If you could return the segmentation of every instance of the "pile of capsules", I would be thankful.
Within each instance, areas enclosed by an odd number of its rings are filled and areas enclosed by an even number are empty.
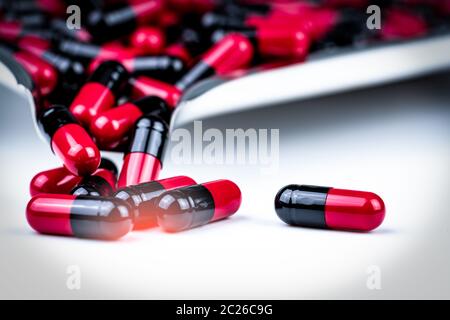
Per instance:
[[[27,207],[27,219],[32,228],[42,233],[101,239],[118,239],[134,229],[144,229],[158,225],[168,232],[181,231],[228,217],[240,209],[241,193],[237,185],[227,179],[199,184],[185,175],[159,180],[171,112],[176,108],[184,92],[199,81],[211,76],[239,76],[255,66],[265,69],[305,61],[309,53],[336,48],[415,38],[448,29],[449,1],[421,0],[373,1],[357,0],[290,1],[232,0],[116,0],[112,1],[90,0],[77,1],[53,0],[2,0],[0,4],[0,51],[6,52],[17,60],[29,74],[35,86],[32,91],[36,107],[36,120],[43,134],[48,138],[52,152],[64,162],[62,167],[38,173],[32,180],[30,186],[31,199]],[[384,220],[384,202],[374,193],[320,187],[291,185],[281,189],[274,200],[277,215],[288,224],[325,228],[367,231],[376,228]],[[368,30],[366,8],[373,2],[383,7],[383,26],[382,30]],[[101,157],[100,150],[124,152],[124,161],[120,173],[112,162]],[[80,26],[71,27],[67,12],[75,12],[80,9]]]

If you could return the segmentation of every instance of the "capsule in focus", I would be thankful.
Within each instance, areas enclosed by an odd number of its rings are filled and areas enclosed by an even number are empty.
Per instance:
[[[244,67],[249,64],[253,56],[253,47],[248,38],[238,33],[231,33],[225,36],[203,55],[200,61],[191,68],[174,86],[183,91],[198,81],[213,75],[223,75]]]
[[[52,194],[70,194],[74,188],[82,182],[83,177],[79,176],[73,174],[64,167],[56,168],[40,172],[33,177],[30,183],[29,189],[31,197],[43,193]],[[109,160],[105,158],[102,158],[99,168],[94,172],[92,176],[100,176],[112,186],[115,186],[117,178],[117,167]]]
[[[27,206],[26,213],[27,220],[30,226],[39,233],[97,239],[108,240],[115,240],[127,234],[133,228],[133,213],[125,201],[113,198],[81,196],[66,195],[42,194],[34,197],[30,200]]]
[[[280,190],[275,197],[275,210],[279,218],[286,223],[292,225],[317,228],[360,231],[370,231],[380,226],[384,219],[385,215],[385,206],[383,200],[377,195],[371,192],[348,190],[326,187],[303,185],[288,185]]]
[[[168,131],[168,126],[161,118],[150,115],[145,115],[138,120],[135,125],[133,134],[130,140],[129,149],[125,156],[122,168],[119,177],[118,184],[118,188],[125,187],[151,181],[157,179],[162,166],[162,158],[167,137]]]
[[[54,105],[43,112],[38,121],[42,131],[46,137],[50,140],[51,149],[63,162],[65,167],[72,173],[79,176],[88,175],[92,174],[99,166],[101,159],[99,150],[87,132],[76,120],[66,107],[61,105]]]
[[[236,184],[228,180],[219,180],[211,182],[170,190],[162,194],[152,203],[145,202],[141,204],[139,210],[155,210],[159,226],[168,232],[176,232],[200,226],[210,222],[226,218],[232,215],[239,209],[241,202],[241,192]]]
[[[83,85],[79,92],[76,96],[70,107],[70,110],[77,120],[86,127],[88,127],[94,118],[99,114],[113,107],[115,103],[117,94],[122,90],[128,79],[128,73],[122,65],[114,61],[106,61],[99,66],[91,76],[87,83]]]
[[[197,184],[194,180],[186,176],[177,176],[174,177],[148,182],[133,186],[130,186],[119,190],[114,193],[113,197],[125,200],[134,211],[134,229],[141,229],[153,227],[157,225],[156,219],[155,208],[153,205],[155,199],[164,192],[171,189],[193,185]],[[146,206],[139,206],[145,202]]]
[[[101,149],[112,150],[123,144],[128,138],[130,132],[137,120],[144,115],[153,115],[158,116],[168,122],[170,117],[170,109],[164,100],[155,96],[149,96],[134,101],[128,102],[102,113],[93,120],[90,127],[91,134],[95,137],[95,141]]]

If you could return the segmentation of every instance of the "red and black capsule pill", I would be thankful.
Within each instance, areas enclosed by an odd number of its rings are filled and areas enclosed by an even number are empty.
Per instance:
[[[279,218],[286,223],[291,225],[318,228],[361,231],[369,231],[375,229],[383,222],[385,215],[385,208],[383,200],[377,195],[371,192],[348,190],[326,187],[302,185],[288,185],[280,190],[275,197],[275,210]]]
[[[168,123],[170,120],[170,109],[166,102],[160,98],[155,96],[150,96],[129,102],[106,111],[101,114],[94,119],[91,124],[90,129],[91,134],[95,137],[95,140],[101,149],[113,150],[122,144],[126,141],[131,130],[138,119],[144,115],[152,115],[159,116]]]
[[[125,201],[112,198],[66,195],[42,194],[34,197],[28,203],[26,212],[29,225],[38,232],[47,234],[71,236],[83,238],[88,238],[110,240],[118,239],[128,233],[133,228],[133,213]]]
[[[115,103],[118,94],[124,87],[128,80],[128,73],[124,67],[119,63],[114,61],[106,61],[99,65],[99,66],[90,77],[87,83],[83,85],[79,92],[70,106],[70,110],[75,117],[86,127],[88,127],[94,118],[99,114],[113,107]]]
[[[25,70],[30,76],[34,83],[38,87],[39,91],[43,96],[47,96],[52,93],[55,88],[57,84],[58,78],[58,74],[54,67],[42,59],[31,54],[30,53],[14,49],[4,46],[0,44],[0,49],[14,57],[15,60],[20,63]]]
[[[141,1],[134,3],[121,5],[115,8],[111,8],[107,11],[98,9],[89,12],[86,21],[86,26],[89,32],[99,41],[108,41],[123,35],[126,35],[133,31],[138,25],[146,24],[152,20],[161,10],[162,4],[160,0],[151,0],[149,1]]]
[[[69,171],[64,166],[40,172],[35,175],[30,182],[29,190],[31,196],[44,193],[55,194],[70,194],[75,187],[80,184],[83,179],[83,177],[75,175]],[[102,158],[98,169],[94,172],[92,176],[98,176],[105,180],[110,185],[114,187],[116,183],[118,170],[114,163],[110,159]]]
[[[204,54],[200,61],[181,78],[174,86],[181,90],[184,90],[196,82],[210,76],[215,74],[219,75],[223,75],[244,67],[252,60],[253,54],[253,47],[250,41],[244,36],[237,33],[232,33],[225,36],[219,41],[209,50]]]
[[[210,222],[226,218],[232,215],[239,209],[241,202],[241,194],[240,190],[236,184],[228,180],[218,180],[212,182],[170,190],[162,194],[155,199],[155,203],[145,202],[141,204],[139,210],[155,210],[159,226],[169,232],[176,232],[200,226]]]
[[[117,60],[126,58],[133,55],[131,51],[121,47],[108,46],[106,45],[102,46],[88,43],[81,43],[77,41],[67,40],[63,40],[59,42],[57,47],[60,52],[64,54],[83,61],[85,62],[89,62],[95,59],[102,61],[111,60]]]
[[[99,166],[101,159],[99,150],[85,129],[81,127],[77,121],[66,107],[61,105],[55,105],[44,111],[38,120],[40,126],[43,133],[49,139],[52,151],[61,159],[68,170],[75,175],[82,176],[92,174]]]
[[[179,79],[187,70],[184,62],[180,58],[167,55],[160,55],[156,56],[147,56],[118,59],[127,69],[131,73],[134,75],[143,75],[163,81],[173,83]]]
[[[168,190],[197,184],[194,180],[186,176],[177,176],[173,177],[149,182],[127,187],[119,190],[114,193],[113,197],[121,199],[126,201],[134,211],[135,220],[134,221],[134,229],[141,229],[153,227],[157,225],[155,211],[155,207],[151,208],[151,204],[153,204],[156,197]],[[145,202],[146,205],[142,207],[140,205]]]
[[[125,156],[123,165],[119,176],[118,187],[121,188],[146,182],[152,181],[157,179],[162,166],[162,159],[168,132],[168,127],[165,121],[158,117],[150,115],[144,115],[136,122],[130,142],[129,149]]]

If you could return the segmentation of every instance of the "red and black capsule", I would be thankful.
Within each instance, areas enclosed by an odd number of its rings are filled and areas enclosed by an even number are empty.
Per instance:
[[[30,195],[33,196],[44,193],[51,194],[70,194],[75,187],[81,183],[83,177],[74,175],[63,166],[38,173],[32,179],[29,187]],[[92,176],[98,176],[107,181],[109,185],[114,186],[116,185],[117,175],[117,168],[113,162],[105,158],[102,158],[99,168],[94,172]]]
[[[48,63],[42,59],[23,51],[10,49],[11,48],[0,45],[0,47],[3,51],[7,52],[14,57],[15,60],[21,64],[30,76],[42,96],[46,96],[50,94],[55,88],[57,84],[58,78],[58,74],[56,70]]]
[[[168,127],[164,120],[158,117],[150,115],[143,115],[135,124],[128,151],[125,155],[123,164],[118,181],[118,188],[125,187],[151,181],[157,179],[162,166],[162,159],[168,132]]]
[[[50,50],[51,46],[50,41],[34,36],[28,36],[19,40],[18,47],[24,51],[28,52],[44,60],[54,67],[58,72],[59,79],[64,79],[63,83],[65,85],[77,88],[78,86],[84,78],[85,74],[85,70],[82,64],[76,60],[72,60],[66,57],[56,53]],[[66,100],[67,96],[65,96]]]
[[[162,4],[160,0],[152,0],[148,1],[140,1],[121,5],[117,8],[112,8],[107,11],[99,10],[94,10],[88,13],[86,24],[88,31],[97,39],[101,41],[107,41],[132,32],[137,26],[146,24],[156,18],[156,17],[162,8]]]
[[[62,40],[57,43],[57,48],[60,52],[64,54],[83,61],[88,62],[95,60],[102,62],[109,60],[115,60],[120,62],[121,59],[129,58],[134,56],[135,52],[120,46],[116,46],[108,44],[102,45],[97,45],[89,43],[84,43],[76,41],[70,40]],[[94,65],[98,68],[98,62]]]
[[[209,50],[204,54],[200,61],[181,78],[174,86],[183,91],[196,82],[207,77],[214,75],[223,75],[244,67],[252,60],[253,54],[253,47],[250,41],[244,36],[238,33],[232,33],[225,36],[219,41]]]
[[[10,43],[18,40],[24,37],[33,35],[34,36],[38,36],[44,38],[51,38],[52,34],[48,31],[44,30],[36,29],[32,27],[28,26],[24,23],[20,21],[0,21],[0,39]]]
[[[172,110],[176,107],[180,99],[181,99],[182,91],[174,86],[170,84],[154,79],[144,76],[138,76],[136,77],[131,77],[129,81],[130,95],[132,99],[137,99],[142,98],[148,96],[156,96],[164,100]]]
[[[173,83],[179,79],[186,71],[186,67],[184,63],[180,58],[167,55],[160,55],[156,56],[152,56],[130,57],[114,59],[119,62],[131,73],[135,75],[143,75],[166,82]]]
[[[125,86],[128,79],[128,73],[124,67],[119,63],[114,61],[106,61],[101,64],[90,77],[87,83],[83,85],[79,92],[76,96],[70,107],[70,110],[77,120],[86,127],[88,127],[94,118],[99,114],[113,107],[116,101],[117,95],[123,88]]]
[[[131,130],[138,119],[144,115],[154,115],[162,118],[167,122],[169,122],[171,109],[163,99],[155,96],[149,96],[134,101],[128,102],[104,112],[97,116],[92,122],[90,128],[90,133],[94,136],[96,144],[102,149],[113,150],[127,141]]]
[[[43,134],[50,140],[51,149],[63,162],[65,167],[72,173],[79,176],[89,175],[96,171],[99,166],[101,159],[99,150],[87,132],[77,121],[66,107],[61,105],[55,105],[42,112],[38,120]]]
[[[297,26],[292,25],[264,24],[259,26],[243,28],[239,29],[239,33],[245,36],[252,41],[255,48],[259,56],[264,57],[275,57],[300,61],[304,60],[308,53],[310,45],[310,41],[309,38],[302,29]],[[212,36],[212,40],[215,41],[224,37],[228,32],[224,30],[216,30]]]
[[[385,206],[383,200],[377,195],[371,192],[348,190],[326,187],[303,185],[289,185],[280,189],[275,198],[275,210],[279,218],[286,223],[292,225],[316,228],[361,231],[370,231],[378,227],[383,222],[385,215]]]
[[[155,211],[155,207],[151,207],[151,204],[154,204],[154,200],[165,191],[177,188],[194,185],[197,183],[194,180],[186,176],[178,176],[144,183],[141,184],[120,189],[114,193],[113,197],[125,200],[134,211],[134,229],[141,229],[153,227],[157,225]],[[139,206],[145,202],[145,206]]]
[[[114,240],[122,237],[132,230],[133,224],[133,212],[129,207],[125,201],[116,198],[81,196],[46,194],[41,194],[32,198],[29,202],[27,206],[26,214],[29,225],[35,230],[40,233],[56,235],[72,236],[82,238],[86,238],[108,240]]]
[[[147,210],[155,210],[159,226],[169,232],[176,232],[200,226],[210,222],[226,218],[232,215],[239,209],[241,202],[241,192],[236,184],[228,180],[219,180],[211,182],[170,190],[162,194],[155,199],[155,203],[149,202],[145,202],[141,204],[139,210],[143,212]]]

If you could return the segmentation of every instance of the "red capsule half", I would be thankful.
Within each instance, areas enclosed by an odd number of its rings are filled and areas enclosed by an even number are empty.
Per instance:
[[[69,236],[107,240],[114,240],[119,238],[131,231],[133,224],[133,213],[125,201],[113,198],[66,195],[41,194],[32,198],[27,205],[26,214],[27,220],[30,226],[39,233]]]
[[[154,27],[145,26],[137,28],[131,35],[129,42],[132,47],[139,50],[142,54],[153,55],[161,54],[165,46],[165,37],[161,30]]]
[[[407,10],[401,9],[393,8],[386,11],[382,27],[380,31],[380,35],[382,39],[386,40],[390,40],[409,39],[419,37],[427,34],[428,29],[426,21],[422,17],[411,12]]]
[[[95,138],[97,145],[102,149],[113,150],[128,140],[129,133],[138,119],[145,114],[160,116],[167,121],[170,115],[169,107],[164,100],[155,96],[151,96],[129,102],[102,113],[93,120],[90,127],[90,132]]]
[[[200,226],[210,222],[226,218],[232,215],[239,209],[241,202],[241,192],[238,186],[234,183],[228,180],[218,180],[212,182],[170,190],[160,195],[151,206],[156,207],[156,212],[158,224],[166,231],[171,232],[176,232]],[[145,206],[141,204],[141,208],[145,211]]]
[[[72,173],[77,176],[90,175],[98,168],[101,160],[100,153],[97,147],[87,132],[77,122],[66,107],[60,105],[56,105],[46,109],[39,118],[39,123],[44,134],[49,138],[52,150],[63,162],[65,167]]]
[[[288,185],[280,190],[275,197],[275,210],[280,219],[288,224],[309,227],[343,230],[366,231],[370,231],[380,226],[384,219],[385,215],[385,206],[383,200],[377,195],[371,192],[348,190],[325,187],[302,185]]]
[[[137,99],[142,98],[148,96],[155,96],[159,97],[165,101],[171,109],[175,108],[181,98],[182,91],[170,84],[160,81],[144,76],[139,76],[130,78],[129,82],[131,89],[131,95],[132,99]]]
[[[70,107],[70,110],[77,120],[86,127],[88,127],[94,118],[99,114],[113,107],[115,103],[117,95],[123,87],[128,78],[128,73],[122,65],[114,61],[106,61],[100,65],[92,75],[87,83],[82,87],[72,103]]]

